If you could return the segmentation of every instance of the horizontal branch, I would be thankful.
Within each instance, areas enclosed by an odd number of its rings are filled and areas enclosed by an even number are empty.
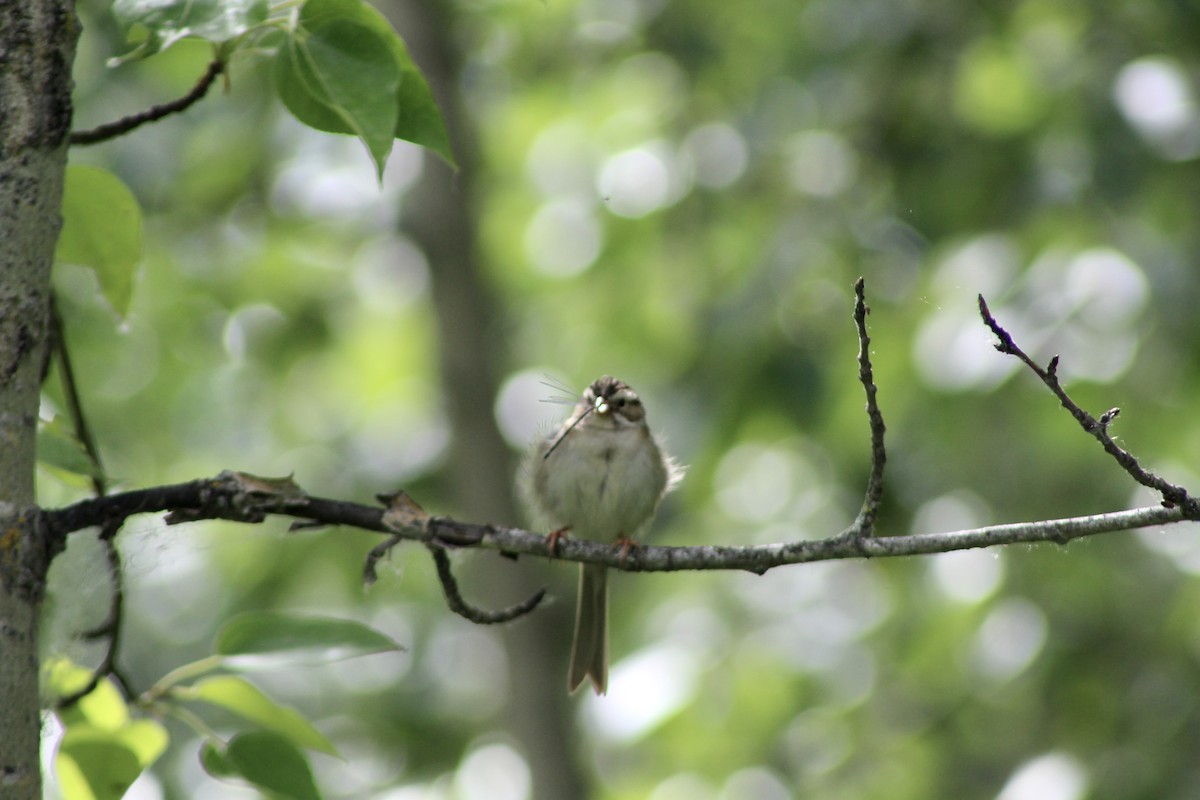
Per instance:
[[[961,531],[882,537],[875,535],[874,525],[883,491],[885,425],[878,403],[871,362],[864,286],[861,278],[856,284],[854,317],[859,339],[859,378],[864,387],[871,438],[871,468],[862,510],[848,527],[829,538],[747,546],[640,546],[631,550],[604,543],[564,537],[553,538],[526,530],[431,516],[403,491],[377,497],[381,505],[374,506],[310,496],[289,478],[265,478],[229,471],[207,479],[92,498],[60,509],[42,511],[41,521],[50,535],[49,552],[58,552],[71,532],[97,526],[115,533],[130,515],[165,511],[168,525],[213,518],[259,524],[271,515],[294,517],[293,530],[327,526],[345,526],[387,535],[387,539],[369,551],[364,566],[364,580],[374,582],[377,563],[402,541],[422,542],[431,552],[450,609],[472,621],[487,624],[509,621],[534,610],[545,595],[544,590],[509,608],[489,612],[472,606],[462,597],[445,549],[472,547],[497,551],[510,558],[523,555],[594,564],[628,572],[718,570],[738,570],[761,574],[780,566],[840,559],[915,556],[986,547],[1051,542],[1063,545],[1080,537],[1200,519],[1200,503],[1183,489],[1146,470],[1107,433],[1119,410],[1114,408],[1096,420],[1073,401],[1058,381],[1056,356],[1044,369],[1034,362],[992,316],[982,296],[978,304],[985,323],[998,339],[997,350],[1018,358],[1037,374],[1075,418],[1136,481],[1163,494],[1162,505],[1081,517],[990,526]]]
[[[210,479],[92,498],[63,508],[43,512],[49,530],[62,538],[72,532],[134,514],[167,511],[167,523],[220,518],[256,524],[270,515],[287,516],[328,525],[348,526],[407,540],[448,547],[490,549],[510,555],[550,556],[545,535],[516,528],[470,523],[439,517],[415,518],[402,525],[388,520],[386,508],[308,496],[289,479],[266,479],[228,471]],[[863,538],[854,526],[826,539],[745,546],[640,546],[623,557],[621,548],[581,539],[559,538],[553,558],[557,560],[594,563],[625,571],[744,570],[760,574],[778,566],[839,559],[913,556],[983,547],[1042,542],[1064,543],[1086,536],[1184,521],[1185,513],[1181,508],[1156,506],[1089,516],[992,526],[953,532]]]
[[[761,574],[773,568],[795,564],[864,557],[871,558],[914,556],[993,546],[1045,542],[1063,544],[1081,537],[1185,521],[1181,509],[1156,506],[1089,516],[991,526],[952,532],[862,538],[855,526],[826,539],[745,546],[640,546],[623,558],[620,548],[585,540],[559,538],[554,556],[561,560],[594,563],[631,572],[706,570],[742,570]],[[449,521],[433,518],[431,528],[435,537],[449,544],[483,547],[513,553],[548,556],[545,536],[518,529],[454,523],[454,539],[447,539],[438,528]]]

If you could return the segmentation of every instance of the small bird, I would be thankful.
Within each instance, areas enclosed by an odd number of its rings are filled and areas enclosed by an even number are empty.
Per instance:
[[[649,429],[641,399],[626,383],[605,375],[585,389],[571,416],[532,450],[526,472],[525,499],[539,521],[553,528],[548,537],[552,554],[558,539],[568,532],[592,540],[612,541],[621,546],[624,554],[635,545],[633,537],[649,525],[663,496],[679,482],[683,470],[667,455]],[[589,677],[598,695],[606,693],[608,660],[607,627],[607,571],[602,565],[582,564],[568,683],[571,692]]]

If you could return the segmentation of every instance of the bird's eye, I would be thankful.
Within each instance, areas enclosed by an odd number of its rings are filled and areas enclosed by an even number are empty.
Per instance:
[[[624,407],[628,402],[626,398],[622,397],[616,400],[616,405],[619,407]]]

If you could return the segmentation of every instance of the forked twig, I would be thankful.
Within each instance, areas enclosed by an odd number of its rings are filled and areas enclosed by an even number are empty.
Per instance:
[[[1141,466],[1136,457],[1115,442],[1107,430],[1120,413],[1120,408],[1112,408],[1097,419],[1078,405],[1063,388],[1058,377],[1059,355],[1052,356],[1045,369],[1032,360],[1015,342],[1013,338],[994,318],[982,294],[979,294],[978,303],[982,319],[999,341],[994,346],[999,352],[1016,357],[1031,369],[1058,399],[1060,403],[1076,420],[1084,431],[1092,435],[1129,475],[1140,484],[1158,492],[1162,497],[1163,505],[1169,508],[1179,507],[1186,519],[1200,519],[1200,504],[1183,487],[1172,484]]]

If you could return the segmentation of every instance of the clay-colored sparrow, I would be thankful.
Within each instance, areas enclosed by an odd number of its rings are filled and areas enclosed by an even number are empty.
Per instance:
[[[650,431],[640,399],[628,385],[610,376],[603,376],[587,387],[570,417],[546,439],[538,443],[529,459],[524,496],[540,522],[552,528],[550,536],[551,552],[558,538],[567,532],[584,538],[616,542],[626,553],[633,544],[633,537],[650,524],[661,498],[677,483],[682,473],[671,458],[665,454]],[[575,628],[567,687],[572,692],[589,676],[597,694],[605,694],[607,683],[607,574],[604,566],[582,563]]]

